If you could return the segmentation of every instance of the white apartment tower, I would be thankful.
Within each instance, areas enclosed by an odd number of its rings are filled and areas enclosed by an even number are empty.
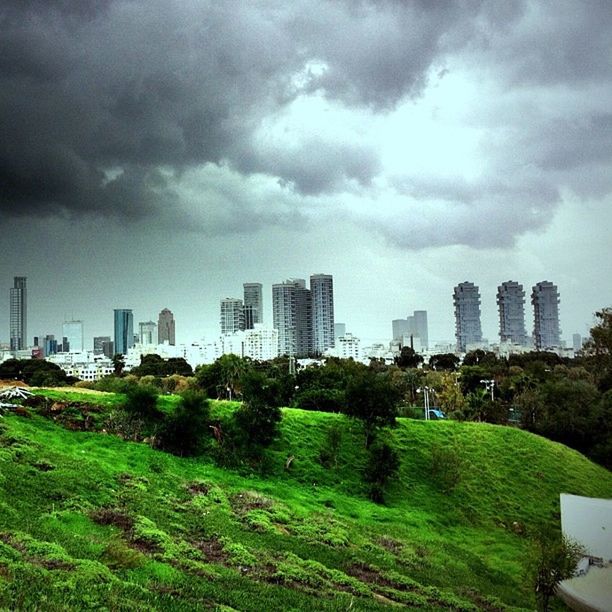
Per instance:
[[[522,285],[515,281],[508,281],[502,283],[497,289],[497,301],[499,316],[499,333],[501,342],[510,342],[514,344],[526,345],[526,335],[524,313],[525,292]]]
[[[244,311],[244,329],[254,329],[255,325],[263,323],[263,300],[262,283],[243,283]]]
[[[285,355],[299,357],[306,357],[312,353],[313,349],[312,316],[312,304],[311,291],[307,289],[303,279],[292,279],[272,286],[273,327],[278,331],[279,356]]]
[[[335,336],[334,335],[334,310],[333,287],[333,279],[332,275],[326,274],[316,274],[310,276],[310,290],[312,298],[312,318],[313,346],[314,352],[321,354],[328,348],[334,347]]]
[[[244,319],[243,301],[241,299],[233,298],[226,298],[221,300],[220,305],[220,319],[221,335],[223,336],[236,333],[236,332],[245,330]]]
[[[560,300],[557,286],[548,281],[543,281],[536,284],[532,289],[531,301],[534,309],[534,329],[533,333],[535,346],[536,350],[543,350],[560,347],[560,338],[559,315],[558,309]]]
[[[455,315],[456,339],[456,347],[458,352],[466,352],[466,348],[469,344],[478,343],[482,341],[480,302],[479,288],[470,282],[462,282],[454,288],[453,298]]]
[[[147,322],[139,322],[139,344],[144,346],[148,346],[155,345],[158,338],[157,325],[154,321],[149,321]]]
[[[64,352],[80,352],[84,350],[84,339],[83,322],[79,320],[73,320],[69,321],[65,321],[62,326],[62,343]]]

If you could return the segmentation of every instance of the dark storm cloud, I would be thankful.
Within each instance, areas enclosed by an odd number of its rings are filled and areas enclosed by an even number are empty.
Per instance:
[[[215,163],[246,175],[257,173],[271,176],[297,196],[325,196],[369,187],[384,170],[375,148],[367,141],[335,137],[314,126],[286,141],[258,138],[265,121],[288,108],[301,96],[318,95],[334,104],[381,116],[407,98],[418,99],[432,74],[445,75],[449,58],[491,74],[503,92],[512,88],[573,87],[610,79],[610,34],[612,13],[607,2],[522,2],[359,0],[315,0],[238,2],[91,0],[86,2],[29,0],[2,3],[0,22],[0,212],[11,215],[95,213],[138,218],[164,215],[181,201],[179,179],[187,170]],[[582,110],[578,122],[569,110],[558,109],[534,125],[523,125],[519,111],[499,119],[513,135],[499,148],[482,149],[488,156],[488,179],[474,182],[446,178],[446,168],[430,179],[407,177],[393,181],[397,191],[424,202],[420,212],[434,228],[437,221],[426,200],[446,200],[451,216],[440,241],[483,242],[470,224],[485,212],[508,241],[523,230],[522,216],[505,212],[519,199],[519,211],[533,211],[533,219],[543,224],[563,185],[585,194],[589,185],[600,194],[608,193],[609,185],[597,168],[610,161],[610,114]],[[251,208],[248,197],[240,200],[243,222],[254,228],[271,221],[266,211]],[[212,209],[212,200],[234,212],[218,184],[216,194],[197,203],[204,210],[211,206],[211,218],[241,218]],[[522,184],[505,181],[509,163]],[[275,218],[292,221],[290,212]]]

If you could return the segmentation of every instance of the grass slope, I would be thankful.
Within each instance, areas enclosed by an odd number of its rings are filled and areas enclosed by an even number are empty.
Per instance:
[[[376,610],[399,605],[426,610],[533,609],[534,602],[524,569],[532,547],[527,535],[543,523],[558,524],[559,492],[612,497],[612,475],[570,449],[519,430],[482,424],[402,420],[389,435],[403,458],[399,476],[390,488],[386,507],[367,502],[360,474],[366,458],[360,426],[338,415],[287,409],[284,413],[282,438],[270,449],[267,476],[221,470],[205,459],[185,460],[110,435],[70,431],[40,417],[26,418],[10,415],[0,421],[0,607],[11,609],[82,609],[191,610],[195,608],[254,610]],[[451,492],[444,492],[431,470],[432,453],[450,447],[461,466],[461,480]],[[329,427],[336,422],[343,430],[337,465],[327,470],[317,460]],[[50,398],[97,403],[105,408],[95,417],[101,421],[121,397],[49,392]],[[232,410],[235,405],[219,402],[212,409],[217,413]],[[177,399],[166,396],[163,407],[170,411]]]

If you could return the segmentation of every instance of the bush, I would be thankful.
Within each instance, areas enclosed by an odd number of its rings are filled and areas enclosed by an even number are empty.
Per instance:
[[[209,402],[204,392],[199,391],[186,391],[182,394],[180,402],[173,414],[166,419],[158,431],[159,446],[163,449],[180,456],[191,456],[200,454],[209,440],[209,419],[210,411]]]
[[[457,487],[461,480],[462,476],[462,458],[458,450],[453,447],[443,447],[439,445],[433,445],[431,453],[431,472],[436,485],[445,493],[450,493]]]
[[[147,421],[153,421],[160,420],[163,415],[157,407],[158,390],[152,386],[131,385],[127,390],[125,403],[123,405],[123,409],[129,414],[135,418]]]
[[[385,488],[388,482],[398,471],[400,464],[399,456],[396,450],[389,444],[383,441],[377,440],[370,447],[368,461],[364,471],[364,479],[370,486],[369,495],[371,499],[377,503],[384,503],[384,496]]]
[[[338,462],[338,458],[342,441],[342,427],[338,422],[331,424],[327,430],[325,440],[319,454],[319,462],[326,468],[336,467]]]

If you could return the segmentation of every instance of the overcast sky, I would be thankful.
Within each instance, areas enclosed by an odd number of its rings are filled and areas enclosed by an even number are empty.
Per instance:
[[[0,342],[8,342],[8,290],[15,275],[28,276],[28,336],[60,332],[63,318],[84,319],[87,345],[94,335],[112,335],[112,308],[134,308],[135,322],[154,319],[164,306],[175,312],[178,342],[217,336],[220,297],[241,297],[243,282],[263,282],[265,317],[271,324],[271,283],[321,272],[334,274],[336,319],[364,340],[389,339],[392,321],[422,308],[429,312],[430,340],[454,339],[452,287],[469,280],[481,287],[484,336],[497,341],[496,286],[506,280],[520,281],[529,295],[533,283],[547,279],[559,285],[562,337],[589,331],[595,310],[612,303],[612,9],[609,0],[594,1],[274,0],[231,1],[147,0],[4,0],[0,6],[0,193],[1,235],[0,282],[5,288],[0,307]],[[532,309],[526,302],[527,329],[532,329]]]

